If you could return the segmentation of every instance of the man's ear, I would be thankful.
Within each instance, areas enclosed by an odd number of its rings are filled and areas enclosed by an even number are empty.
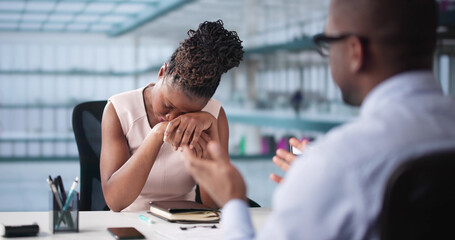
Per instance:
[[[352,73],[357,73],[361,71],[365,66],[365,49],[360,39],[356,37],[352,37],[348,40],[349,54],[350,58],[349,67],[348,65],[349,69]]]
[[[166,72],[167,68],[167,64],[165,62],[160,69],[158,76],[159,81],[162,77],[163,77],[165,72]]]

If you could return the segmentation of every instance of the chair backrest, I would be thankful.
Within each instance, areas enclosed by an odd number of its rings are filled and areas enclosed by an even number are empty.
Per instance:
[[[80,162],[80,211],[90,211],[109,210],[105,202],[102,190],[100,176],[100,164],[101,142],[101,122],[103,111],[107,101],[92,101],[79,104],[74,108],[72,118],[72,123],[78,150]]]
[[[453,227],[455,212],[455,148],[454,150],[428,154],[411,161],[406,162],[396,169],[389,179],[386,187],[380,219],[380,234],[382,240],[403,239],[411,239],[415,240],[424,239],[455,239],[455,231]]]

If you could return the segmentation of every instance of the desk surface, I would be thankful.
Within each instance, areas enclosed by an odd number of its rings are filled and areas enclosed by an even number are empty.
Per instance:
[[[97,211],[87,212],[82,211],[79,216],[79,233],[62,233],[52,234],[49,229],[49,212],[0,212],[0,223],[7,225],[24,225],[36,222],[40,228],[40,232],[38,236],[34,238],[27,237],[25,238],[13,238],[16,239],[33,239],[37,238],[42,239],[106,239],[113,240],[113,236],[107,231],[107,227],[134,227],[146,236],[147,239],[190,239],[199,231],[205,231],[205,229],[194,229],[197,231],[183,231],[178,228],[181,226],[192,226],[192,224],[184,224],[170,223],[146,213],[145,211],[137,212],[123,212],[117,213],[109,211]],[[251,208],[250,211],[255,229],[259,229],[264,224],[267,217],[270,212],[270,208]],[[212,231],[209,238],[212,239],[222,239],[221,233],[221,229],[215,229],[216,232]],[[155,221],[152,225],[139,219],[140,214],[146,215]],[[196,239],[203,239],[200,234]],[[10,238],[1,238],[4,239],[12,239]]]

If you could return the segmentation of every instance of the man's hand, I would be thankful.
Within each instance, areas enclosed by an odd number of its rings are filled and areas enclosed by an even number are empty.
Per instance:
[[[184,146],[184,160],[185,164],[198,184],[205,188],[212,198],[217,204],[218,206],[223,207],[229,200],[236,199],[242,199],[247,201],[246,194],[246,185],[240,173],[229,161],[228,153],[222,149],[219,143],[212,141],[208,143],[207,147],[209,155],[209,159],[202,159],[195,156],[193,151],[191,151],[188,147]]]
[[[209,113],[205,112],[196,112],[192,113],[187,113],[180,116],[170,121],[167,127],[164,135],[165,141],[170,142],[176,151],[179,147],[187,146],[188,144],[191,150],[195,147],[199,140],[202,132],[208,130],[207,132],[210,133],[210,131],[213,126],[217,126],[217,122],[216,118]],[[167,139],[171,137],[171,134],[173,139]]]
[[[285,171],[287,171],[292,163],[296,158],[296,155],[282,149],[277,149],[276,154],[273,158],[273,162],[278,166]],[[289,144],[294,147],[302,151],[307,147],[308,141],[306,139],[301,142],[297,139],[296,138],[292,138],[289,140]],[[271,180],[277,182],[275,183],[279,183],[284,179],[280,176],[276,174],[271,174],[270,176]]]

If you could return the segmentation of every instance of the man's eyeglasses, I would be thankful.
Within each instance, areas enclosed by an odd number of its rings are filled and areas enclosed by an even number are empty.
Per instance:
[[[362,43],[366,43],[368,39],[364,37],[354,34],[344,34],[337,36],[328,36],[324,34],[326,33],[322,33],[315,35],[313,38],[314,43],[316,44],[317,48],[318,51],[321,56],[326,57],[329,55],[330,45],[334,42],[341,41],[346,39],[352,36],[354,36],[360,39]]]

